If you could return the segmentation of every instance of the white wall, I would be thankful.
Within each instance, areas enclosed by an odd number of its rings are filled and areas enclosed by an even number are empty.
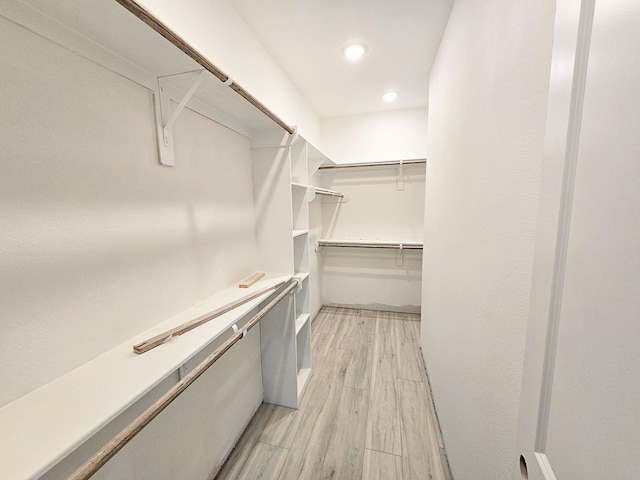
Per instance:
[[[290,125],[297,125],[301,134],[314,144],[320,144],[320,134],[319,119],[316,112],[301,94],[253,33],[237,11],[225,0],[186,0],[178,2],[171,0],[146,0],[139,2],[202,53],[232,78]]]
[[[329,118],[323,118],[320,123],[323,149],[328,156],[337,163],[373,162],[378,161],[422,158],[426,156],[427,145],[425,133],[427,128],[428,112],[427,108],[415,108],[417,109],[394,110],[368,114]]]
[[[373,167],[327,170],[320,170],[322,183],[325,187],[339,191],[345,195],[344,199],[325,197],[318,201],[322,201],[322,226],[321,237],[325,239],[403,242],[421,242],[423,237],[425,171],[424,164],[403,166],[404,188],[399,191],[397,181],[398,167]],[[325,304],[361,306],[372,308],[418,312],[421,299],[421,251],[406,251],[402,265],[396,265],[397,250],[387,250],[323,247],[321,253],[323,300]]]
[[[554,3],[502,0],[472,1],[459,0],[455,3],[431,76],[430,91],[425,223],[425,241],[422,306],[422,346],[454,479],[504,480],[515,474],[518,459],[515,450],[519,396],[532,267],[554,17]]]
[[[186,109],[177,120],[174,132],[177,166],[172,168],[158,166],[151,92],[10,22],[0,18],[0,169],[0,306],[0,406],[44,384],[256,271],[257,261],[249,140]],[[238,368],[216,367],[203,383],[170,410],[159,425],[170,425],[166,438],[146,432],[130,449],[114,459],[107,471],[115,472],[108,478],[206,478],[220,461],[262,399],[258,330],[235,353],[248,361]],[[210,426],[205,442],[190,430]],[[179,462],[180,451],[191,453],[188,465]],[[187,469],[179,473],[172,470],[181,465]],[[218,387],[225,389],[222,395],[213,393]],[[200,408],[204,400],[209,410]]]
[[[347,203],[336,203],[335,199],[317,200],[322,202],[322,238],[358,240],[423,241],[424,165],[405,168],[405,191],[397,191],[397,171],[395,167],[385,168],[321,171],[316,181],[325,187],[341,191],[348,196]],[[322,295],[324,304],[339,305],[419,312],[421,300],[421,253],[417,251],[405,253],[402,266],[396,265],[396,251],[325,248],[321,249]],[[337,163],[369,163],[379,161],[426,158],[426,134],[428,111],[425,107],[321,119],[322,144],[324,153]]]

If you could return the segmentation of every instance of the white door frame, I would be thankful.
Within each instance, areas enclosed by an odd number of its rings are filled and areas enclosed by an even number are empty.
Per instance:
[[[564,277],[581,122],[595,0],[557,0],[545,144],[532,281],[532,286],[520,406],[519,432],[516,458],[522,454],[528,468],[528,478],[534,480],[556,480],[555,476],[545,452],[548,427],[549,413]]]

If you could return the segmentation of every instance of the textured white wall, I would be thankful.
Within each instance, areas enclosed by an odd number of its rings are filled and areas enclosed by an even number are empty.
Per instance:
[[[250,140],[185,109],[174,126],[176,167],[161,167],[157,161],[152,94],[145,89],[0,18],[0,205],[0,406],[44,384],[254,272],[257,266]],[[190,392],[174,404],[152,427],[112,461],[100,478],[206,478],[218,465],[262,399],[258,330],[243,343]],[[76,454],[75,459],[94,453],[109,437],[102,431]],[[112,434],[146,404],[143,399],[106,428]],[[66,462],[47,478],[65,478],[75,464]],[[154,432],[163,427],[170,433],[162,437]],[[162,383],[167,388],[175,378]],[[190,434],[198,430],[204,437]]]
[[[515,474],[517,459],[515,451],[520,384],[532,267],[554,17],[554,1],[533,2],[504,0],[471,1],[458,0],[455,4],[431,75],[425,219],[425,241],[422,307],[422,346],[454,478],[481,480],[506,479]]]
[[[176,168],[160,167],[157,162],[152,93],[5,21],[0,44],[2,64],[1,126],[0,229],[0,303],[2,307],[0,345],[0,366],[9,379],[0,391],[0,404],[6,403],[81,364],[138,333],[213,294],[250,272],[257,264],[249,140],[186,110],[176,123]]]
[[[346,202],[330,198],[315,201],[322,201],[322,238],[341,240],[422,241],[424,212],[425,168],[423,164],[404,167],[404,190],[397,190],[397,167],[383,167],[325,170],[321,171],[321,179],[324,186],[342,192],[345,196]],[[396,265],[396,250],[386,250],[343,248],[321,248],[323,301],[329,304],[352,305],[419,311],[421,296],[421,252],[410,251],[404,255],[404,260],[401,266]]]
[[[290,125],[296,125],[303,136],[314,144],[320,145],[320,129],[318,115],[267,51],[234,8],[225,0],[208,1],[198,0],[185,0],[178,2],[171,0],[145,0],[140,2],[159,18],[182,36],[215,64]]]
[[[397,191],[396,167],[386,168],[322,171],[319,180],[324,186],[344,192],[349,198],[348,203],[336,204],[331,199],[323,200],[322,217],[322,238],[345,239],[422,241],[424,193],[424,166],[405,167],[405,190]],[[406,254],[402,266],[396,266],[396,253],[392,251],[326,248],[321,251],[323,303],[419,311],[421,298],[421,254],[415,251]],[[426,158],[427,108],[417,108],[376,113],[321,119],[321,132],[324,152],[337,163],[372,162],[390,160]]]
[[[328,118],[323,118],[320,123],[323,149],[326,154],[337,163],[371,162],[389,160],[424,158],[426,154],[426,132],[428,116],[427,108],[418,108],[367,114]]]

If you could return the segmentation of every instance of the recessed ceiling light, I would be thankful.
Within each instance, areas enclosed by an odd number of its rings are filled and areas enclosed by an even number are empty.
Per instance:
[[[344,50],[344,55],[350,60],[354,61],[359,59],[366,53],[366,49],[364,45],[360,44],[354,44],[347,46]]]
[[[383,96],[383,100],[384,102],[389,103],[393,102],[397,99],[398,95],[399,94],[395,91],[387,91]]]

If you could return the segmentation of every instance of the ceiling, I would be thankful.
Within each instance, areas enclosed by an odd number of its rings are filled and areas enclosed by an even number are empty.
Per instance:
[[[454,0],[229,0],[281,67],[322,118],[427,106],[429,74]],[[345,47],[352,42],[362,42],[367,48],[367,53],[357,62],[348,61],[342,53]],[[399,95],[395,102],[387,104],[382,101],[382,94],[389,90],[396,90]]]

